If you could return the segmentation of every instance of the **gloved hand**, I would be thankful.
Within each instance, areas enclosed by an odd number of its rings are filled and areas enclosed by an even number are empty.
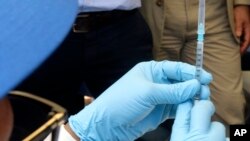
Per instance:
[[[183,103],[178,106],[176,116],[172,130],[171,139],[171,141],[226,141],[225,132],[225,128],[221,123],[217,122],[211,122],[211,116],[215,113],[215,109],[211,101],[206,100],[202,100],[197,102],[196,101],[194,107],[190,101]]]
[[[69,124],[72,129],[81,140],[88,141],[92,140],[99,141],[119,140],[120,141],[131,141],[143,135],[144,133],[154,129],[161,123],[168,118],[175,116],[177,105],[193,97],[201,87],[201,91],[202,98],[207,98],[210,94],[208,86],[204,86],[209,84],[212,79],[212,75],[205,71],[202,71],[201,80],[202,88],[198,81],[194,79],[195,67],[184,63],[167,61],[159,62],[151,61],[147,62],[139,63],[109,88],[92,103],[77,114],[69,118]]]

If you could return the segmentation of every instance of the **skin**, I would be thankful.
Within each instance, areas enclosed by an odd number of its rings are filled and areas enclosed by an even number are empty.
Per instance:
[[[13,126],[13,114],[10,102],[8,102],[10,101],[6,98],[0,100],[0,137],[1,141],[8,141],[10,137]]]
[[[240,50],[242,56],[246,51],[250,44],[250,14],[250,10],[249,6],[241,5],[237,5],[239,6],[235,6],[234,11],[235,28],[236,34],[237,37],[241,38],[241,41]]]
[[[80,141],[80,139],[74,132],[71,128],[68,123],[64,126],[65,129],[76,141]]]

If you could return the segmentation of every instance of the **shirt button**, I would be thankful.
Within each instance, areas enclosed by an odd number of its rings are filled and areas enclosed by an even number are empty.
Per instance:
[[[163,0],[157,0],[156,3],[157,6],[161,7],[163,3]]]

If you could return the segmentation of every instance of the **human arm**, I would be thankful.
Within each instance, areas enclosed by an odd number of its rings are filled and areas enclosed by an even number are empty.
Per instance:
[[[249,10],[249,6],[247,5],[235,5],[234,10],[235,29],[235,30],[237,38],[238,36],[241,40],[240,51],[242,55],[245,53],[250,44],[250,21],[249,16],[250,18]]]
[[[11,133],[13,125],[13,113],[9,99],[6,97],[2,98],[0,98],[0,137],[1,141],[8,141],[10,138]]]
[[[221,123],[217,122],[211,122],[211,118],[215,111],[214,105],[208,100],[202,100],[197,102],[193,105],[194,104],[190,101],[180,104],[177,109],[176,118],[173,125],[171,137],[171,141],[226,141],[225,131],[225,127]]]
[[[193,97],[201,87],[201,95],[204,100],[210,95],[209,90],[207,85],[212,81],[212,75],[202,70],[201,81],[202,87],[200,84],[194,77],[195,73],[195,67],[184,63],[167,61],[159,62],[152,61],[138,64],[109,88],[92,103],[77,114],[69,118],[69,122],[70,127],[79,138],[84,141],[95,140],[122,140],[131,141],[141,136],[145,133],[154,129],[161,123],[167,119],[175,117],[175,114],[177,105]]]

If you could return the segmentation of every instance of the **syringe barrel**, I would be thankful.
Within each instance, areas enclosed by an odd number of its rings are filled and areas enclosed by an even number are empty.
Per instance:
[[[201,78],[202,69],[203,59],[203,45],[205,30],[205,0],[199,0],[199,4],[198,17],[198,24],[197,35],[198,33],[197,41],[196,58],[196,68],[195,77],[199,82]],[[197,102],[200,98],[201,90],[201,88],[195,96],[194,99]]]
[[[199,0],[199,4],[198,17],[198,28],[197,33],[200,34],[205,34],[205,0]]]
[[[203,49],[204,47],[203,42],[199,42],[198,40],[197,44],[196,53],[196,71],[195,78],[199,81],[200,81],[201,73],[202,73],[203,59]]]
[[[202,70],[203,62],[203,50],[204,46],[203,42],[199,41],[197,42],[196,55],[196,62],[195,66],[196,66],[195,78],[199,81],[201,81]],[[197,94],[196,94],[194,98],[195,100],[199,100],[200,98],[201,90],[199,90]]]

